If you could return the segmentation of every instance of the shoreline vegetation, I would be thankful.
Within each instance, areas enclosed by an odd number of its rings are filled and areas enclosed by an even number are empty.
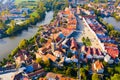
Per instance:
[[[11,24],[7,25],[1,21],[1,22],[4,26],[8,26],[3,30],[3,33],[0,37],[1,38],[13,36],[16,34],[17,34],[23,30],[28,28],[29,27],[33,26],[38,22],[44,19],[46,14],[45,15],[46,10],[43,4],[44,3],[40,3],[39,5],[34,12],[28,15],[30,18],[25,20],[24,22],[18,25],[19,24],[16,24],[14,20],[9,21],[10,23]]]
[[[102,19],[103,18],[99,16],[97,19],[102,25],[104,25],[107,31],[106,35],[107,33],[111,38],[115,39],[117,46],[118,44],[118,48],[120,51],[120,39],[119,41],[120,37],[120,31],[116,30],[115,30],[113,25],[106,22]]]
[[[40,31],[44,30],[43,29],[43,25],[41,26],[39,26],[38,32],[32,37],[31,38],[27,40],[25,39],[21,40],[16,48],[14,48],[8,56],[7,58],[3,58],[2,62],[1,60],[0,62],[0,66],[6,66],[4,65],[8,63],[6,62],[15,63],[14,57],[18,51],[19,52],[21,50],[25,50],[30,53],[30,55],[34,58],[35,58],[34,51],[35,53],[40,45],[37,44],[39,44],[37,38],[39,36],[40,36]],[[37,8],[38,11],[31,14],[35,14],[36,12],[37,15],[31,18],[33,19],[30,20],[34,20],[31,22],[34,24],[38,23],[33,21],[36,21],[40,19],[40,16],[37,20],[34,18],[38,18],[36,17],[40,15],[38,14],[42,14],[43,15],[42,18],[43,16],[42,20],[45,16],[45,11],[49,11],[53,10],[54,11],[53,20],[52,18],[51,22],[54,21],[55,18],[59,10],[62,10],[67,6],[69,5],[65,3],[66,4],[61,3],[57,0],[54,1],[56,2],[52,1],[51,3],[48,2],[48,4],[52,4],[52,5],[46,6],[42,3],[39,8]],[[39,40],[39,41],[41,44],[44,43],[45,39],[41,38]],[[56,7],[52,8],[53,5],[54,5]],[[61,0],[64,1],[66,0]],[[49,1],[51,0],[47,0]]]
[[[120,21],[120,15],[118,14],[116,13],[118,12],[114,12],[112,15],[112,17],[113,17],[118,21]]]
[[[27,19],[20,24],[16,24],[14,20],[9,20],[9,19],[4,22],[1,20],[0,21],[0,29],[2,33],[0,34],[0,38],[10,37],[11,36],[16,36],[14,35],[18,34],[29,27],[34,26],[35,26],[37,22],[42,21],[45,17],[46,14],[44,13],[47,11],[51,11],[51,10],[55,11],[56,14],[60,8],[63,9],[64,7],[64,3],[61,3],[57,0],[46,0],[48,1],[39,2],[37,6],[33,8],[36,10],[28,15],[24,15],[27,17],[29,17],[29,19]],[[11,23],[8,25],[6,25],[6,23]]]

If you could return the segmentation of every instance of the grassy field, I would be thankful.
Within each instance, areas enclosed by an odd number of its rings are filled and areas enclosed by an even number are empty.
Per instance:
[[[39,0],[15,0],[15,5],[24,6],[30,8],[31,8],[35,7]],[[34,1],[35,2],[30,2],[30,1]]]

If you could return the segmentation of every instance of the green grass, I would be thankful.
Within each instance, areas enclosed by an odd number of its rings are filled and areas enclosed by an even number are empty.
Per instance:
[[[32,0],[36,2],[27,2],[31,0],[15,0],[15,5],[24,6],[30,8],[32,8],[36,6],[39,0]]]
[[[34,12],[29,15],[36,17],[40,15],[36,12]]]

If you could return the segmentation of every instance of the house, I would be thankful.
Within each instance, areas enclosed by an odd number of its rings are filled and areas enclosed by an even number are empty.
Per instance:
[[[94,68],[92,69],[98,73],[103,73],[104,71],[104,67],[102,63],[103,62],[101,62],[98,60],[94,62],[92,67]]]
[[[66,63],[71,63],[72,62],[71,58],[69,58],[65,57],[64,60]]]
[[[78,47],[77,43],[73,37],[71,39],[71,44],[70,48],[72,51],[76,51],[78,48]]]
[[[76,63],[78,63],[78,56],[77,55],[73,55],[71,58],[72,61]]]
[[[44,47],[41,48],[40,49],[39,47],[38,52],[42,54],[46,54],[46,52],[48,49]]]
[[[120,2],[117,7],[119,10],[120,8]]]
[[[29,78],[22,73],[17,74],[15,75],[13,80],[29,80]]]
[[[27,55],[23,53],[19,53],[18,55],[14,56],[15,57],[15,61],[17,64],[21,64],[21,63],[26,61],[27,59],[28,61],[28,56]]]
[[[104,57],[104,61],[110,63],[108,64],[113,64],[114,60],[112,60],[110,56],[108,54]]]
[[[35,80],[36,77],[40,77],[45,75],[45,73],[44,69],[40,69],[40,70],[35,71],[27,74],[28,77],[34,80]]]
[[[53,56],[53,55],[48,53],[48,54],[45,55],[47,58],[54,62],[56,62],[57,58],[58,57]]]
[[[86,51],[85,55],[86,53],[86,58],[88,59],[92,59],[93,57],[91,53],[91,48],[89,47],[85,47],[85,53]]]
[[[61,58],[64,56],[63,52],[59,50],[55,50],[57,51],[53,52],[54,56]]]
[[[40,66],[41,65],[35,62],[33,64],[32,62],[33,69],[36,70],[43,68]]]
[[[117,45],[110,43],[104,43],[105,49],[110,56],[115,59],[116,58],[118,57],[119,53],[119,51]]]
[[[50,72],[48,74],[47,72],[45,79],[43,80],[47,79],[48,80],[75,80],[75,79],[68,77],[63,76],[62,74],[58,74]],[[40,78],[40,80],[41,80],[41,79]]]
[[[62,32],[58,32],[60,33],[56,33],[52,35],[52,39],[54,39],[54,41],[58,43],[59,41],[65,37]]]

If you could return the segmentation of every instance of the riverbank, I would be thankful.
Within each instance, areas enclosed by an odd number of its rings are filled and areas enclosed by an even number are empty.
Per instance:
[[[19,34],[13,37],[8,37],[1,39],[0,40],[0,54],[1,54],[0,59],[1,61],[4,57],[5,59],[9,53],[16,47],[17,47],[19,42],[21,41],[19,40],[25,39],[29,39],[35,35],[35,34],[38,30],[38,26],[43,25],[51,23],[50,22],[53,18],[53,13],[55,12],[51,11],[49,12],[47,12],[44,20],[40,22],[39,21],[36,25],[36,27],[28,27],[28,30],[24,30],[20,33],[22,34]]]
[[[28,28],[29,27],[33,26],[38,22],[44,19],[46,14],[45,15],[45,10],[40,10],[38,9],[29,15],[30,17],[30,18],[25,20],[24,22],[23,20],[21,24],[16,24],[14,20],[11,20],[9,25],[8,26],[6,30],[5,28],[5,31],[3,33],[3,35],[2,33],[0,37],[1,39],[6,37],[15,36],[15,35],[20,33],[22,31]],[[6,24],[5,26],[7,26]]]
[[[113,25],[115,30],[120,31],[120,21],[118,21],[113,17],[105,17],[102,19],[108,23],[112,24]]]

